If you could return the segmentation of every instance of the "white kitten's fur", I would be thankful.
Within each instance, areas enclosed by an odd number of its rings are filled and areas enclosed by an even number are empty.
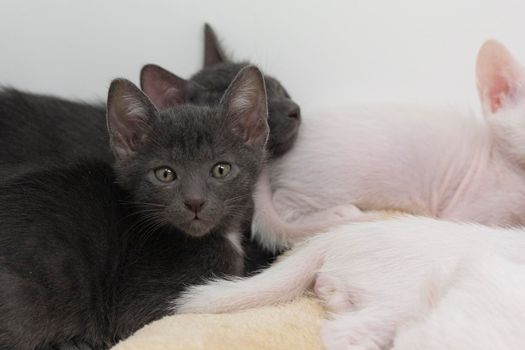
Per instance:
[[[422,317],[411,325],[402,330],[395,340],[394,350],[431,350],[454,349],[469,350],[520,349],[524,347],[525,341],[525,299],[524,295],[525,281],[525,265],[521,263],[514,263],[500,256],[488,254],[465,262],[454,272],[448,286],[442,290],[443,298],[436,303],[427,303],[435,306],[426,313],[422,313]],[[429,291],[436,287],[431,285]],[[424,297],[429,295],[423,292]]]
[[[409,217],[389,221],[349,224],[310,239],[294,249],[270,268],[251,278],[230,281],[220,280],[207,285],[190,288],[177,302],[179,312],[224,312],[288,301],[312,289],[333,314],[321,331],[328,349],[384,349],[392,346],[396,334],[401,331],[395,349],[443,349],[446,343],[454,349],[488,349],[521,348],[525,342],[523,327],[525,323],[525,264],[525,231],[487,227],[479,225],[454,223],[427,218]]]
[[[489,40],[481,49],[478,58],[478,85],[485,112],[484,119],[465,109],[405,106],[355,107],[340,113],[324,114],[305,120],[294,148],[272,164],[259,182],[255,198],[255,214],[252,229],[253,234],[268,248],[290,245],[336,224],[371,218],[373,213],[363,214],[360,210],[398,209],[414,214],[494,225],[525,225],[525,92],[522,86],[525,80],[522,68],[501,44]]]

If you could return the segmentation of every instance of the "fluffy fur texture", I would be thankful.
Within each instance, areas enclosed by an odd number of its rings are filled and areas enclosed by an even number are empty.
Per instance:
[[[484,118],[457,108],[448,108],[395,106],[359,107],[339,113],[318,115],[305,122],[293,149],[272,163],[268,172],[258,184],[252,233],[269,249],[293,244],[311,235],[337,224],[370,218],[371,213],[363,214],[361,210],[395,209],[419,215],[475,222],[491,225],[525,225],[525,97],[523,69],[502,45],[492,41],[483,46],[478,57],[478,85],[485,112]]]
[[[525,233],[520,229],[500,229],[471,224],[460,224],[426,218],[409,217],[381,222],[349,224],[310,239],[294,249],[270,268],[249,279],[219,280],[207,285],[190,288],[176,303],[178,312],[191,313],[226,312],[290,301],[312,289],[332,314],[322,329],[322,336],[327,349],[389,349],[399,331],[400,336],[396,349],[414,349],[411,344],[416,344],[418,349],[445,348],[439,344],[447,344],[459,349],[495,348],[516,349],[525,343],[525,335],[519,330],[525,320],[525,305],[520,295],[525,285],[524,265]],[[487,327],[486,334],[478,337],[477,332],[484,332]],[[508,267],[510,275],[501,275]]]
[[[76,165],[56,167],[28,173],[5,182],[0,189],[0,349],[104,349],[148,323],[170,313],[170,300],[178,295],[184,287],[218,275],[241,275],[244,269],[240,230],[250,213],[252,191],[265,159],[265,143],[268,133],[264,81],[261,72],[253,66],[244,68],[234,80],[217,107],[180,106],[158,111],[143,93],[127,80],[116,80],[111,84],[108,100],[108,122],[111,144],[117,160],[113,168],[101,161],[84,161]],[[239,100],[243,100],[243,108],[239,110]]]

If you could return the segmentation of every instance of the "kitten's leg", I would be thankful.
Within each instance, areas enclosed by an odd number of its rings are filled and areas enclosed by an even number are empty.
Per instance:
[[[252,224],[252,236],[259,241],[262,246],[274,252],[282,248],[286,248],[314,235],[324,232],[334,226],[344,224],[349,222],[369,220],[378,216],[377,214],[364,213],[351,203],[351,197],[348,205],[337,206],[327,209],[320,209],[319,204],[298,192],[289,190],[285,193],[288,204],[277,209],[275,205],[275,200],[270,182],[268,171],[264,170],[259,178],[254,195],[254,214]],[[283,214],[287,217],[297,218],[293,223],[283,219]],[[309,208],[308,213],[304,213],[304,204]],[[305,215],[296,216],[296,211],[301,212]],[[282,190],[279,195],[283,197]]]
[[[266,175],[263,174],[258,183],[254,198],[254,214],[252,224],[252,236],[264,247],[273,252],[292,246],[311,236],[324,232],[335,226],[352,222],[373,220],[382,217],[382,213],[372,212],[363,212],[353,204],[337,206],[327,209],[319,209],[319,205],[298,193],[291,191],[277,191],[278,197],[274,197]],[[280,205],[275,205],[276,199],[281,201]],[[294,218],[293,223],[284,218]]]
[[[339,224],[356,221],[363,221],[363,217],[369,217],[370,213],[361,211],[357,206],[350,204],[339,205],[328,208],[324,208],[313,199],[295,191],[280,189],[273,193],[272,200],[276,210],[282,219],[288,222],[296,224],[322,225],[326,222]]]
[[[355,311],[341,314],[334,314],[333,318],[327,321],[322,327],[321,334],[324,344],[328,350],[379,350],[387,348],[391,346],[400,317],[395,311],[395,307],[388,307],[370,307]]]

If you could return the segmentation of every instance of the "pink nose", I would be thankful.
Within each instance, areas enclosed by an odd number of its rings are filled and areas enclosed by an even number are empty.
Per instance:
[[[204,206],[206,202],[206,200],[201,198],[194,198],[186,200],[185,200],[184,204],[188,210],[189,210],[195,213],[196,214],[201,211]]]

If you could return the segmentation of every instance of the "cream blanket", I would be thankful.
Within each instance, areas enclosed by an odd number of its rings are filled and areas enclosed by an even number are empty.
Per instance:
[[[229,314],[191,314],[167,316],[146,326],[124,341],[116,345],[112,350],[181,350],[206,349],[231,350],[235,349],[258,350],[289,350],[293,349],[310,350],[316,350],[323,349],[319,333],[320,326],[325,316],[324,310],[316,299],[309,297],[303,297],[293,302],[281,305],[257,308]]]

